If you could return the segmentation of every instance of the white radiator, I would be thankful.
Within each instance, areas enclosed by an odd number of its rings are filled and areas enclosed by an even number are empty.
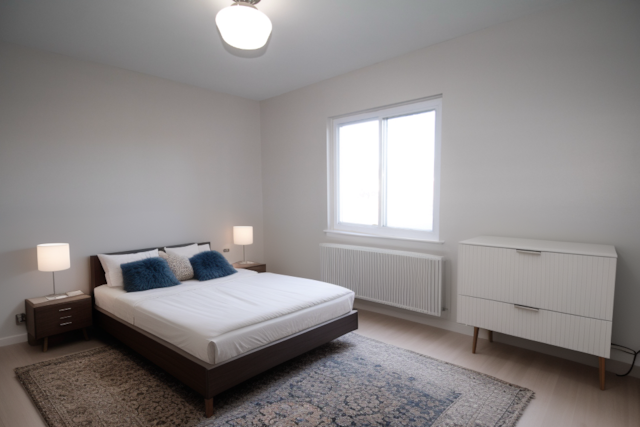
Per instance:
[[[419,253],[335,244],[321,244],[321,280],[354,290],[357,298],[393,306],[436,316],[440,316],[442,311],[443,257]]]

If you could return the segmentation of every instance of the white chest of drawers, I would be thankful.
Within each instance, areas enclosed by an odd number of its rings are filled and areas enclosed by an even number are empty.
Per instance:
[[[487,236],[482,236],[460,242],[459,250],[458,309],[458,322],[475,327],[473,348],[475,353],[478,327],[595,355],[600,357],[600,385],[604,390],[604,360],[610,357],[611,337],[617,254],[613,246],[522,239]]]

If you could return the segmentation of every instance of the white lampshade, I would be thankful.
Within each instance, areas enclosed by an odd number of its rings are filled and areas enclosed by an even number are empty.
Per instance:
[[[239,2],[220,10],[216,16],[216,23],[224,41],[235,48],[246,50],[254,50],[263,47],[266,43],[272,31],[272,24],[268,17],[253,6],[244,2]]]
[[[253,226],[233,226],[233,234],[234,244],[239,245],[251,245],[253,242]]]
[[[49,243],[47,244],[43,244],[37,245],[37,253],[38,269],[39,271],[52,272],[70,269],[70,249],[68,243]]]

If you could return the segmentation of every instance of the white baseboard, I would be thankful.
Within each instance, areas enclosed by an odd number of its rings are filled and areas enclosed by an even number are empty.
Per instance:
[[[24,334],[20,334],[12,336],[1,338],[0,339],[0,347],[6,346],[18,343],[25,342],[28,340],[27,333],[22,333]]]
[[[473,335],[473,328],[456,322],[452,320],[440,318],[368,301],[355,299],[354,308],[361,309],[443,329],[471,336]],[[494,333],[494,341],[503,343],[576,362],[590,366],[598,367],[598,357],[566,349],[503,334]],[[611,357],[606,364],[606,370],[611,372],[620,373],[626,372],[633,357],[612,349]],[[629,376],[640,378],[640,370],[634,367],[640,367],[640,356]],[[480,338],[486,338],[486,332],[481,331]]]

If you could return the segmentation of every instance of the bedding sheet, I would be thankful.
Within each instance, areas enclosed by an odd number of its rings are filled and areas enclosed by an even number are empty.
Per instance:
[[[206,362],[218,364],[303,330],[330,320],[351,311],[353,306],[354,294],[351,290],[323,282],[269,273],[261,273],[240,269],[236,274],[222,278],[203,282],[187,281],[175,287],[128,293],[121,288],[102,286],[95,288],[96,305],[121,319],[163,339]]]

